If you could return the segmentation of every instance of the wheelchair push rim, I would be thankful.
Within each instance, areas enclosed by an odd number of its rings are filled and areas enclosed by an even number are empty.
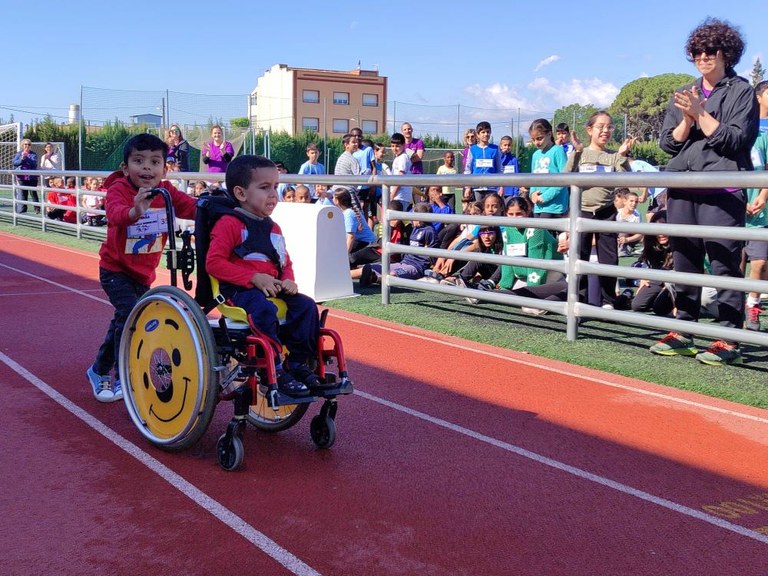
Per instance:
[[[119,350],[120,378],[123,386],[125,403],[131,418],[143,436],[152,443],[166,450],[181,450],[194,444],[205,432],[212,418],[217,400],[217,394],[214,361],[217,355],[213,334],[206,318],[199,306],[187,293],[173,286],[160,286],[150,290],[139,300],[127,319]]]

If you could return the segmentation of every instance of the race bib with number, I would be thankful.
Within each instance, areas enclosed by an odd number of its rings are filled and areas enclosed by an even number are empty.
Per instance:
[[[147,254],[161,251],[163,247],[162,242],[162,235],[168,232],[167,219],[167,215],[165,210],[155,209],[149,209],[140,217],[138,221],[127,228],[127,238],[126,242],[125,253],[130,254]]]

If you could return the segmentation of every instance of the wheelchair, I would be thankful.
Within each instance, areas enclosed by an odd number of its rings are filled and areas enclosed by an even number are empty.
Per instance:
[[[228,306],[218,291],[218,283],[211,277],[210,293],[201,299],[199,288],[194,299],[186,291],[192,288],[190,276],[198,263],[198,288],[200,287],[201,255],[208,249],[199,242],[209,240],[186,231],[180,234],[182,245],[178,250],[175,233],[169,232],[166,263],[171,275],[170,285],[152,288],[140,298],[128,317],[119,347],[119,376],[123,386],[125,403],[131,419],[145,439],[164,451],[181,451],[194,445],[207,431],[219,401],[233,401],[234,415],[215,446],[218,465],[229,471],[239,469],[244,459],[243,433],[247,423],[264,432],[273,433],[291,428],[301,420],[311,403],[323,401],[319,413],[312,418],[309,427],[312,441],[320,449],[331,448],[336,438],[337,397],[353,393],[353,385],[348,375],[341,338],[337,332],[325,327],[327,309],[323,311],[314,369],[325,386],[310,390],[310,396],[296,397],[285,395],[277,387],[274,350],[266,338],[252,333],[244,309]],[[175,230],[170,195],[164,189],[155,188],[165,199],[168,231]],[[198,203],[198,225],[210,199],[204,194]],[[285,302],[273,298],[279,315],[285,313]],[[185,290],[177,287],[179,271]],[[219,318],[208,315],[215,308],[219,310]]]

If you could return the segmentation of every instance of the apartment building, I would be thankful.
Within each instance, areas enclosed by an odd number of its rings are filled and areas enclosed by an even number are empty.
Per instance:
[[[339,71],[290,67],[284,64],[275,64],[258,79],[256,87],[251,94],[250,111],[251,125],[263,130],[284,131],[292,135],[310,130],[329,137],[342,135],[358,125],[365,134],[378,134],[386,132],[386,114],[387,78],[379,75],[378,70],[363,70]]]

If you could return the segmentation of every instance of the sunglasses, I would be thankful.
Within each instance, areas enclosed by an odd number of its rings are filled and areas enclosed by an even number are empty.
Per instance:
[[[480,230],[479,233],[481,235],[495,235],[497,231],[493,230]]]

